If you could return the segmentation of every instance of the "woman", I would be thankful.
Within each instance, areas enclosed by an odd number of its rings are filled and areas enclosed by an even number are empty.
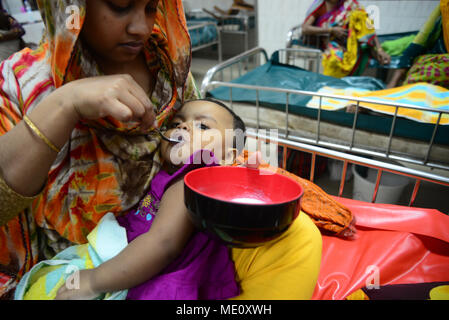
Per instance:
[[[449,56],[448,52],[449,44],[449,25],[447,21],[449,17],[449,0],[440,0],[440,2],[434,9],[426,22],[411,43],[402,54],[399,64],[405,67],[395,70],[388,84],[388,88],[420,82],[425,82],[444,87],[449,89]]]
[[[304,36],[328,35],[329,39],[317,45],[324,50],[323,60],[324,74],[340,78],[345,76],[354,75],[359,75],[363,72],[367,59],[361,59],[367,56],[364,53],[366,47],[370,50],[372,55],[382,64],[390,64],[390,56],[384,52],[375,34],[375,30],[367,14],[356,0],[315,0],[306,13],[306,18],[302,26],[302,32]]]
[[[184,100],[197,98],[197,93],[189,70],[191,58],[190,42],[180,0],[134,0],[62,1],[40,0],[39,4],[47,29],[45,41],[36,51],[26,49],[14,55],[0,66],[1,103],[0,108],[0,221],[0,272],[1,294],[4,298],[11,295],[18,280],[39,260],[52,258],[56,254],[73,243],[87,243],[86,237],[107,212],[119,215],[136,206],[145,194],[153,177],[160,170],[160,158],[157,151],[161,138],[150,129],[154,125],[160,127],[166,124]],[[309,299],[312,295],[318,274],[321,254],[321,237],[316,227],[304,213],[299,218],[277,243],[254,249],[232,249],[232,257],[236,271],[236,277],[242,291],[237,299]],[[353,217],[345,208],[338,208],[348,218],[339,230],[347,229]],[[326,202],[320,201],[320,213],[325,211]],[[65,13],[71,4],[72,15]]]

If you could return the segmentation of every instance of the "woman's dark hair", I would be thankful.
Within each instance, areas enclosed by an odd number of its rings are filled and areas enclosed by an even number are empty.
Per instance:
[[[230,113],[233,118],[233,127],[235,134],[234,133],[233,147],[237,149],[239,153],[242,151],[246,142],[246,127],[242,119],[230,108],[222,102],[218,100],[211,98],[202,98],[204,99],[199,99],[186,101],[186,103],[196,101],[204,101],[211,102],[220,106],[225,109]]]

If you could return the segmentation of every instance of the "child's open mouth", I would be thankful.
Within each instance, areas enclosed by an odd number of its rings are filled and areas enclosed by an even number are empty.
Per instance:
[[[188,132],[184,130],[176,130],[170,134],[170,139],[178,141],[178,143],[174,145],[177,146],[181,146],[185,144],[186,143],[190,142],[190,136]]]

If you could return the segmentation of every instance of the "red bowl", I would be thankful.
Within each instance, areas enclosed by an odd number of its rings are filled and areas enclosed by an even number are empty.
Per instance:
[[[291,224],[299,213],[300,200],[303,194],[303,189],[296,181],[285,176],[243,167],[216,166],[197,169],[190,172],[184,177],[184,200],[192,220],[197,227],[217,237],[229,245],[237,247],[255,247],[274,240],[284,232]]]

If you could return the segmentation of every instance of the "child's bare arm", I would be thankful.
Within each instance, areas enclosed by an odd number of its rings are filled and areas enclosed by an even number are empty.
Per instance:
[[[80,290],[85,291],[86,297],[80,297],[80,292],[70,292],[65,288],[58,292],[58,298],[64,299],[71,298],[89,298],[103,292],[111,292],[131,288],[140,284],[156,275],[175,258],[180,254],[193,231],[193,226],[188,217],[186,208],[184,204],[183,181],[180,180],[167,189],[162,198],[159,211],[149,231],[133,240],[126,248],[115,257],[96,268],[82,271],[80,275]]]

